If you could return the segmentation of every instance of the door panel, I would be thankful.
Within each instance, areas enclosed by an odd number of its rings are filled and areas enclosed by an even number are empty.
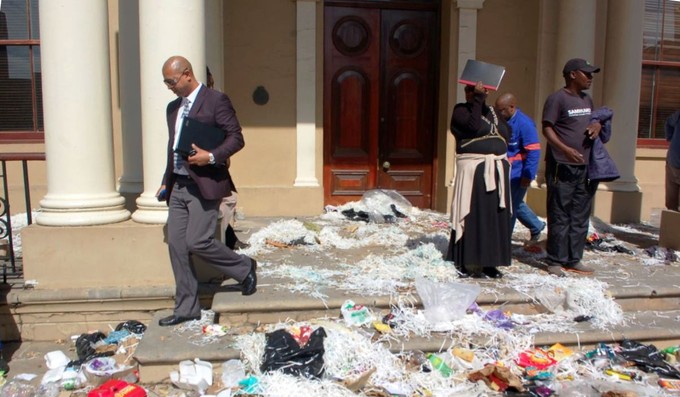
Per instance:
[[[378,188],[396,189],[418,207],[430,208],[432,204],[432,168],[434,137],[435,66],[432,55],[437,52],[435,27],[437,22],[436,13],[431,11],[384,10],[381,15],[381,30],[386,44],[382,53],[383,75],[383,87],[379,153],[381,165],[389,163],[389,167],[381,166],[378,177]]]
[[[378,188],[395,189],[408,198],[414,205],[425,208],[432,208],[432,178],[437,70],[436,65],[438,47],[437,12],[433,10],[412,10],[325,6],[324,93],[324,179],[325,199],[327,204],[338,204],[357,199],[367,190]]]
[[[324,92],[324,184],[326,203],[335,205],[356,199],[367,190],[374,188],[376,184],[376,163],[378,147],[379,49],[379,19],[380,15],[378,10],[341,7],[326,7],[325,11]]]

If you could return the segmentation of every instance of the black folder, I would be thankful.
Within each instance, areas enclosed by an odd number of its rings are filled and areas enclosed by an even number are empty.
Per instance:
[[[475,60],[468,60],[462,73],[459,80],[459,83],[470,85],[474,85],[479,81],[481,81],[484,87],[495,91],[499,87],[505,72],[505,68],[502,66],[496,65]]]
[[[182,123],[180,138],[177,146],[175,152],[185,157],[189,157],[193,150],[191,145],[195,143],[199,148],[210,151],[224,142],[226,135],[224,131],[217,127],[203,123],[189,117],[185,117]]]

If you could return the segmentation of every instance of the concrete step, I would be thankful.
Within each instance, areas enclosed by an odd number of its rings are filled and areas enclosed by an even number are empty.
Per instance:
[[[285,280],[265,279],[259,284],[257,293],[246,298],[237,291],[226,292],[228,285],[215,292],[212,302],[212,310],[218,313],[218,321],[225,324],[248,324],[253,325],[280,322],[290,320],[303,321],[324,317],[336,317],[340,315],[340,309],[345,301],[350,299],[375,311],[388,311],[396,303],[390,296],[360,296],[336,290],[322,291],[328,296],[324,300],[279,288]],[[650,310],[655,311],[674,310],[680,308],[680,288],[670,284],[647,285],[622,285],[612,286],[608,291],[625,312]],[[476,300],[477,304],[485,310],[501,308],[505,311],[520,314],[539,314],[548,312],[543,306],[534,302],[532,298],[509,287],[496,287],[496,281],[482,279],[479,283],[483,291]],[[418,307],[423,307],[417,293],[413,289],[412,293],[413,301]],[[489,290],[493,292],[483,292]]]
[[[233,347],[234,336],[244,332],[252,332],[255,328],[247,326],[236,327],[227,335],[215,340],[211,343],[201,342],[200,330],[180,332],[181,327],[161,327],[157,325],[157,320],[171,313],[167,311],[157,313],[147,330],[135,353],[135,358],[139,363],[142,382],[158,382],[167,381],[170,371],[177,370],[179,361],[197,358],[211,362],[215,365],[230,359],[240,358],[240,352]],[[670,311],[644,311],[627,313],[627,323],[605,330],[594,329],[589,322],[575,324],[573,331],[563,333],[557,332],[539,332],[534,335],[535,346],[549,346],[558,342],[577,351],[588,351],[601,342],[610,343],[619,342],[625,339],[635,340],[645,344],[654,343],[659,349],[680,344],[680,309]],[[388,347],[394,353],[412,350],[420,350],[426,352],[438,352],[456,346],[456,342],[449,336],[442,334],[433,334],[431,338],[412,337],[407,340],[392,341]],[[479,340],[480,346],[489,341]]]

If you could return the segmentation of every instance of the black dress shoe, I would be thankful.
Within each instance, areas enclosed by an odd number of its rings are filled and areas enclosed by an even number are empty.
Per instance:
[[[493,267],[487,267],[482,269],[483,274],[492,279],[499,279],[503,277],[503,273],[498,270],[497,268]]]
[[[248,296],[253,294],[256,292],[257,282],[257,277],[256,273],[257,263],[254,259],[250,258],[251,262],[251,269],[246,277],[241,283],[241,287],[242,295]]]
[[[188,321],[199,320],[201,316],[186,317],[171,315],[170,316],[163,318],[159,320],[159,326],[171,326],[179,324]]]
[[[237,240],[234,244],[234,248],[233,246],[232,250],[237,250],[246,249],[250,247],[250,244]]]

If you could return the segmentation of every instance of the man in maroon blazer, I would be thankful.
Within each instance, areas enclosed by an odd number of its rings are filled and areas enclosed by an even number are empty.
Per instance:
[[[200,309],[198,297],[198,284],[191,255],[198,256],[230,277],[238,281],[243,295],[250,295],[256,292],[256,261],[244,255],[237,254],[214,238],[219,206],[223,198],[232,193],[233,185],[228,170],[224,165],[229,158],[245,146],[240,126],[229,98],[225,94],[211,89],[198,82],[188,60],[180,56],[172,56],[163,64],[162,72],[165,85],[179,97],[169,103],[166,110],[169,134],[167,153],[167,163],[162,184],[157,193],[159,200],[166,200],[169,206],[168,223],[168,242],[170,258],[176,284],[174,315],[159,320],[159,325],[168,326],[200,318]],[[185,117],[222,129],[225,133],[225,140],[218,146],[208,151],[195,145],[191,154],[186,158],[174,152],[181,134],[182,122]]]

